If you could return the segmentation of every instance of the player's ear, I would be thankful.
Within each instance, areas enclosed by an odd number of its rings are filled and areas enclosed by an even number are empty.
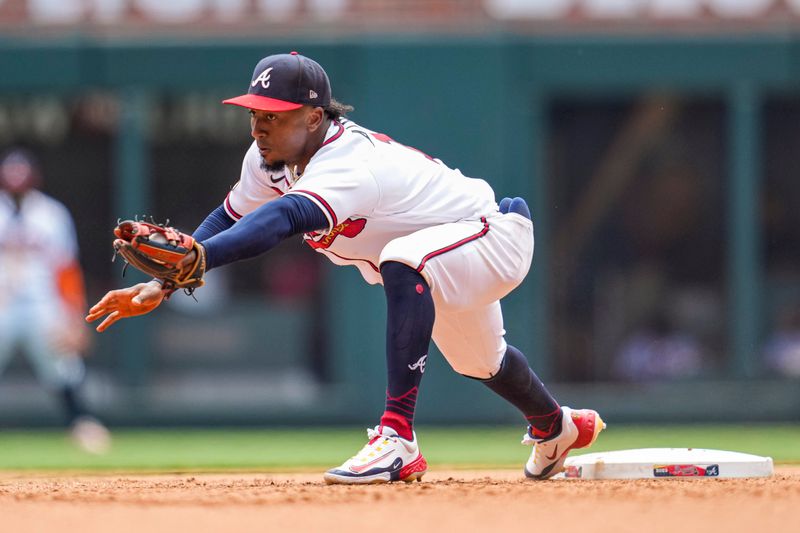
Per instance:
[[[306,115],[306,125],[309,132],[313,132],[320,128],[323,122],[324,116],[324,112],[323,108],[319,107],[313,107]]]

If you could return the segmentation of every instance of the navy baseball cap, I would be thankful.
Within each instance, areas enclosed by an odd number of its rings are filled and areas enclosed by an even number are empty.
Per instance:
[[[330,82],[323,68],[316,62],[296,52],[285,54],[277,54],[263,58],[255,67],[247,94],[224,100],[223,104],[230,104],[256,110],[277,112],[297,109],[305,105],[324,108],[330,104],[331,96]]]

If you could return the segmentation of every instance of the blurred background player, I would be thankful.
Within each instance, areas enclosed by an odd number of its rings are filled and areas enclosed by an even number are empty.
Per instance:
[[[79,395],[79,389],[84,380],[86,372],[81,354],[87,349],[89,340],[82,318],[86,305],[83,278],[77,255],[78,250],[73,221],[64,205],[40,191],[41,173],[37,162],[29,152],[15,147],[0,158],[0,375],[18,350],[26,355],[40,383],[57,397],[64,409],[71,437],[79,447],[90,453],[104,453],[110,445],[110,433],[97,419],[89,415]]]

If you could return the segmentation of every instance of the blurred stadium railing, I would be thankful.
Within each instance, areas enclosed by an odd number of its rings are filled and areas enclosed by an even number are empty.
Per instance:
[[[440,31],[467,33],[504,29],[522,32],[606,31],[623,32],[642,30],[664,29],[672,32],[784,30],[797,27],[800,6],[796,0],[173,0],[169,2],[154,0],[1,0],[0,5],[0,31],[31,38],[30,30],[36,30],[36,38],[59,34],[92,33],[117,37],[122,35],[135,37],[155,33],[170,35],[190,34],[222,37],[261,36],[268,32],[272,36],[295,36],[298,31],[310,31],[319,34]]]
[[[619,420],[796,419],[800,397],[800,191],[795,154],[800,153],[800,2],[792,0],[467,0],[463,1],[183,0],[0,0],[0,147],[24,143],[42,156],[47,191],[66,203],[75,214],[91,300],[137,277],[119,278],[119,265],[110,265],[110,229],[117,217],[146,213],[191,230],[235,182],[248,140],[246,115],[218,104],[223,97],[239,93],[260,56],[295,48],[321,61],[331,76],[335,96],[357,107],[352,117],[493,183],[498,195],[526,195],[533,207],[538,244],[530,279],[504,304],[508,332],[566,404],[593,405]],[[383,296],[346,269],[334,269],[298,242],[288,242],[267,257],[219,270],[195,302],[181,297],[154,316],[127,322],[96,338],[89,393],[111,423],[255,423],[362,422],[380,412],[383,395]],[[474,384],[455,375],[437,358],[426,375],[420,421],[514,421],[517,414]],[[9,423],[51,423],[56,416],[37,390],[24,363],[18,360],[0,381],[0,420]],[[458,406],[475,405],[467,416]]]

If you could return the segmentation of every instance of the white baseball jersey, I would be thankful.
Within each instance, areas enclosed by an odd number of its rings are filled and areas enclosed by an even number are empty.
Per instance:
[[[71,216],[63,204],[39,191],[33,190],[24,195],[19,212],[15,214],[15,208],[11,198],[5,191],[0,191],[0,313],[22,303],[41,304],[52,306],[61,300],[56,283],[56,273],[69,263],[75,260],[77,255],[77,242]]]
[[[516,213],[500,214],[493,191],[486,181],[471,178],[416,150],[345,120],[331,124],[322,147],[314,154],[301,177],[286,168],[279,172],[265,171],[255,142],[245,156],[240,179],[229,194],[224,204],[228,215],[237,220],[266,203],[287,194],[301,195],[311,200],[325,213],[329,226],[320,232],[304,235],[305,242],[337,264],[356,266],[366,281],[372,284],[383,282],[379,269],[381,261],[397,261],[416,269],[428,282],[436,310],[433,339],[453,368],[463,374],[484,379],[492,376],[499,369],[506,347],[500,299],[520,284],[529,270],[533,254],[532,221]]]
[[[65,311],[57,284],[57,273],[77,258],[77,241],[71,216],[64,205],[39,191],[33,190],[25,194],[18,213],[10,196],[5,191],[0,191],[0,374],[13,355],[15,346],[22,347],[39,379],[47,386],[57,388],[77,385],[83,378],[86,369],[79,354],[52,345],[52,333],[65,324]]]
[[[367,130],[348,120],[331,123],[322,146],[314,155],[301,176],[297,176],[288,168],[278,172],[268,172],[261,167],[262,159],[254,142],[245,156],[239,181],[230,192],[224,204],[228,214],[237,220],[260,206],[285,194],[297,194],[310,199],[325,213],[329,227],[323,231],[303,235],[306,243],[338,265],[355,265],[367,282],[373,284],[382,282],[379,269],[381,253],[389,242],[425,228],[461,221],[476,221],[498,214],[493,189],[484,180],[465,177],[459,170],[449,168],[440,161],[394,141],[387,136]]]

